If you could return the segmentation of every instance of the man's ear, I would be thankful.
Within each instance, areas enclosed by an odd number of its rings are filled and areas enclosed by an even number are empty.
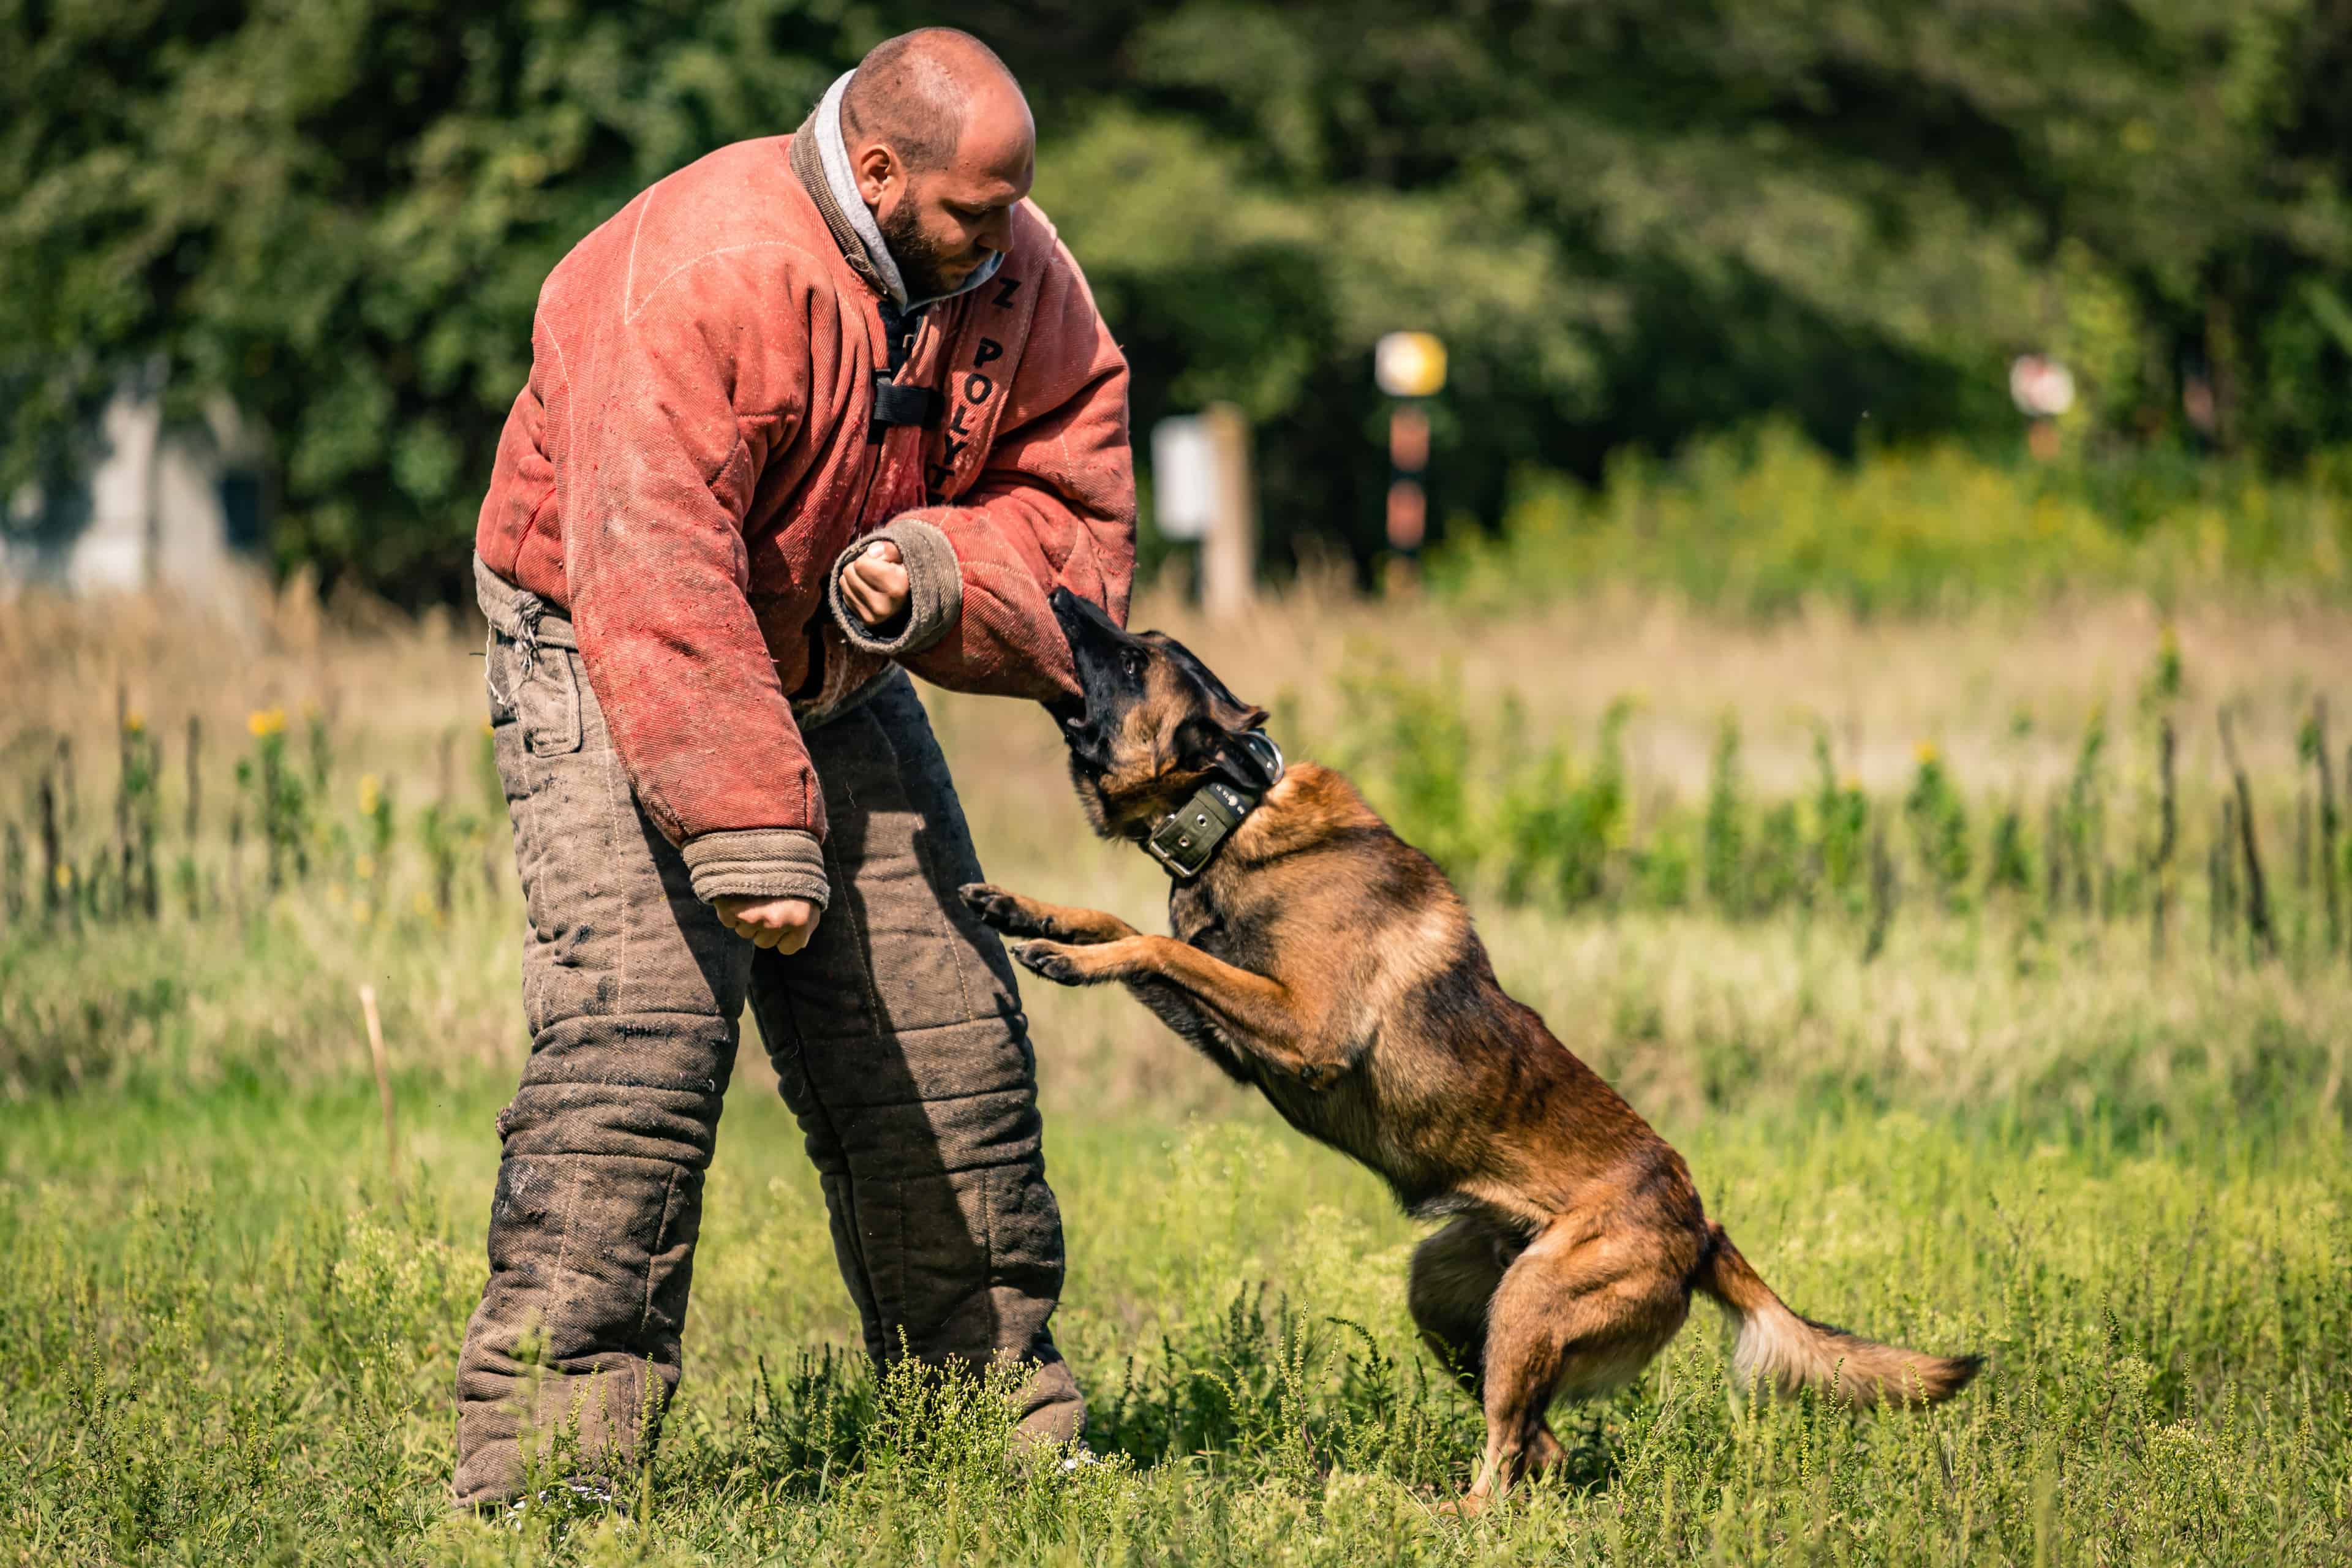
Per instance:
[[[853,172],[861,198],[869,208],[877,207],[891,180],[903,177],[903,172],[895,154],[887,143],[875,141],[851,152]]]

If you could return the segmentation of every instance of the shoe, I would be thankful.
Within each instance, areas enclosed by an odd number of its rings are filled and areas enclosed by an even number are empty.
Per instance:
[[[572,1478],[540,1491],[533,1498],[514,1500],[508,1507],[505,1516],[511,1529],[521,1530],[527,1510],[534,1504],[561,1504],[566,1512],[577,1514],[590,1508],[603,1509],[625,1522],[629,1516],[627,1507],[616,1498],[608,1485],[594,1478]]]

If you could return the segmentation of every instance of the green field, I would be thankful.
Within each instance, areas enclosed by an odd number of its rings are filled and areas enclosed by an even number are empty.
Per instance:
[[[1689,1159],[1712,1212],[1792,1306],[1879,1336],[1990,1357],[1975,1387],[1926,1415],[1859,1416],[1823,1402],[1754,1405],[1727,1385],[1727,1334],[1709,1310],[1622,1395],[1555,1417],[1574,1463],[1470,1524],[1435,1511],[1468,1482],[1479,1424],[1412,1342],[1402,1298],[1415,1232],[1366,1174],[1297,1139],[1116,994],[1028,990],[1072,1268],[1056,1332],[1088,1390],[1097,1465],[1068,1475],[1011,1454],[992,1391],[866,1373],[797,1136],[748,1040],[713,1170],[680,1399],[629,1520],[543,1509],[515,1529],[446,1515],[455,1351],[479,1284],[498,1111],[526,1048],[514,988],[516,896],[477,772],[478,667],[439,625],[330,626],[297,596],[242,634],[204,633],[161,611],[23,607],[0,625],[0,674],[17,694],[0,816],[16,841],[0,951],[0,1562],[98,1563],[2336,1563],[2352,1555],[2352,988],[2299,729],[2352,658],[2344,618],[2181,615],[2179,684],[2148,696],[2164,630],[2130,604],[1891,626],[1822,616],[1738,631],[1644,604],[1496,624],[1419,610],[1293,603],[1235,632],[1181,626],[1245,696],[1274,701],[1294,750],[1344,757],[1401,822],[1451,835],[1505,984],[1626,1091]],[[1003,705],[934,702],[992,876],[1015,888],[1150,918],[1160,883],[1142,858],[1085,840],[1045,721]],[[2226,793],[2212,715],[2232,711],[2267,861],[2272,942],[2249,934],[2242,873],[2213,859]],[[1885,889],[1839,887],[1812,751],[1821,732],[1887,863]],[[1624,697],[1622,810],[1598,830],[1527,810],[1529,778],[1586,801],[1607,710]],[[355,996],[382,997],[403,1158],[392,1174]],[[2179,731],[2179,846],[2156,866],[2152,726]],[[1951,816],[1913,806],[1926,757],[1948,772],[1970,869],[1947,884]],[[2023,822],[2024,887],[1990,876],[2009,810]],[[2093,796],[2075,793],[2094,717],[2110,737]],[[118,789],[117,694],[134,724],[132,790]],[[38,784],[47,778],[63,868],[44,868]],[[202,721],[193,837],[184,765],[188,718]],[[1727,712],[1743,738],[1728,792],[1718,759]],[[1692,861],[1674,899],[1655,866],[1670,851]],[[1460,740],[1428,741],[1432,711],[1459,715]]]

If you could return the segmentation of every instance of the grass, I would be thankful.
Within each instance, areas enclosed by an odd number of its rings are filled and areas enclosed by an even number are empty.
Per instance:
[[[1987,1375],[1955,1405],[1920,1416],[1860,1417],[1820,1403],[1750,1405],[1726,1384],[1727,1334],[1710,1310],[1624,1394],[1559,1415],[1570,1470],[1467,1525],[1433,1511],[1468,1481],[1479,1424],[1412,1342],[1401,1289],[1416,1234],[1366,1174],[1297,1139],[1116,994],[1031,990],[1053,1172],[1073,1250],[1058,1336],[1088,1390],[1099,1465],[1068,1475],[1011,1454],[998,1390],[866,1372],[799,1140],[749,1041],[711,1179],[681,1397],[632,1521],[550,1506],[514,1530],[446,1516],[455,1350],[479,1285],[497,1112],[525,1047],[513,989],[515,900],[474,770],[476,675],[463,637],[434,626],[340,626],[295,595],[230,646],[146,605],[91,613],[35,605],[0,624],[0,673],[25,700],[8,777],[28,786],[69,737],[80,766],[68,858],[90,866],[114,843],[115,689],[170,742],[155,797],[160,907],[21,908],[0,933],[0,1563],[2327,1563],[2352,1556],[2351,963],[2316,940],[2318,893],[2290,870],[2297,722],[2352,654],[2352,622],[2181,612],[2184,812],[2183,906],[2160,958],[2139,915],[1979,890],[2001,799],[2068,789],[2092,713],[2134,714],[2159,627],[2131,605],[1888,627],[1823,616],[1740,633],[1635,603],[1502,620],[1296,603],[1234,629],[1154,608],[1251,695],[1279,696],[1288,737],[1349,757],[1391,811],[1444,809],[1473,842],[1517,800],[1504,730],[1564,738],[1583,769],[1612,699],[1645,688],[1623,721],[1627,822],[1593,872],[1611,897],[1510,896],[1507,864],[1470,868],[1502,977],[1683,1149],[1715,1214],[1800,1310],[1893,1339],[1990,1356]],[[1162,885],[1142,858],[1079,840],[1045,723],[1007,723],[1001,705],[934,701],[991,873],[1013,886],[1149,917]],[[1706,889],[1707,857],[1765,842],[1784,803],[1808,836],[1820,723],[1901,861],[1903,911],[1870,947],[1871,913],[1826,898],[1731,908]],[[2210,712],[2238,713],[2286,938],[2275,961],[2209,934],[2197,869],[2218,779]],[[268,741],[245,716],[286,710],[281,782],[303,791],[278,889],[267,886],[264,791],[232,780]],[[404,1162],[390,1177],[355,997],[362,983],[383,996]],[[1689,896],[1672,906],[1619,882],[1655,826],[1693,833]],[[2118,868],[2142,848],[2147,764],[2118,740],[2103,831]],[[184,847],[177,736],[191,713],[206,732],[199,837]],[[1451,711],[1466,726],[1449,777],[1398,717]],[[1969,898],[1937,896],[1956,808],[1974,848]],[[1735,791],[1715,763],[1727,708],[1742,724]],[[1937,740],[1952,800],[1921,785],[1920,738]],[[169,874],[184,854],[198,870],[193,910]],[[309,742],[311,709],[326,721],[323,781]]]
[[[1050,1152],[1074,1246],[1061,1338],[1089,1390],[1104,1466],[1069,1479],[1011,1458],[986,1389],[873,1388],[863,1369],[809,1352],[855,1335],[825,1254],[821,1205],[779,1105],[739,1090],[714,1175],[684,1393],[635,1523],[548,1519],[520,1533],[443,1517],[455,1346],[479,1278],[478,1229],[495,1152],[485,1130],[503,1090],[488,1077],[462,1090],[410,1089],[410,1179],[389,1184],[366,1092],[151,1099],[10,1111],[0,1318],[10,1336],[0,1529],[16,1561],[1300,1562],[2003,1561],[2328,1562],[2351,1548],[2351,1190],[2341,1134],[2306,1127],[2261,1140],[2221,1126],[2138,1150],[1915,1111],[1738,1112],[1667,1122],[1722,1215],[1785,1294],[1807,1310],[1920,1343],[1987,1350],[1993,1370],[1966,1400],[1924,1416],[1862,1420],[1811,1403],[1748,1408],[1726,1385],[1725,1336],[1707,1310],[1632,1392],[1562,1418],[1574,1470],[1475,1525],[1433,1516],[1429,1504],[1464,1482],[1478,1434],[1467,1404],[1441,1390],[1410,1343],[1400,1291],[1412,1231],[1365,1178],[1241,1106],[1219,1119],[1058,1118]]]

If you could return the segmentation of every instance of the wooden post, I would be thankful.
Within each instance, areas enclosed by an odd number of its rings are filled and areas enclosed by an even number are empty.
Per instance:
[[[1203,609],[1212,618],[1230,618],[1246,613],[1254,605],[1257,555],[1257,518],[1246,420],[1235,405],[1222,403],[1210,405],[1201,416],[1216,453],[1217,497],[1215,515],[1202,548],[1202,595]]]
[[[2264,956],[2276,956],[2276,941],[2271,920],[2264,875],[2260,857],[2250,781],[2236,748],[2230,714],[2225,707],[2220,713],[2220,727],[2226,758],[2233,776],[2237,808],[2237,825],[2246,876],[2246,908],[2249,935]]]
[[[60,874],[62,863],[58,793],[55,768],[47,768],[41,774],[38,789],[38,806],[41,855],[42,907],[46,917],[53,918],[61,911],[64,891]]]
[[[2214,952],[2221,952],[2226,932],[2234,929],[2236,918],[2235,857],[2236,833],[2236,797],[2225,793],[2219,802],[2219,825],[2210,860],[2210,870],[2213,893],[2211,900],[2212,922],[2211,940]]]
[[[116,718],[119,771],[115,812],[116,850],[121,884],[118,900],[117,915],[129,913],[135,879],[136,855],[133,830],[133,805],[131,788],[135,763],[132,735],[130,731],[127,684],[118,681]]]
[[[2159,964],[2165,957],[2171,863],[2177,840],[2177,810],[2175,775],[2176,736],[2168,714],[2158,721],[2158,752],[2160,791],[2159,839],[2151,858],[2151,959]]]
[[[68,836],[79,828],[79,793],[73,744],[70,737],[60,737],[57,749],[57,767],[63,830]]]
[[[2328,743],[2326,699],[2315,700],[2314,718],[2315,759],[2318,780],[2318,873],[2323,893],[2326,952],[2332,955],[2337,949],[2342,936],[2337,852],[2338,816]]]
[[[5,910],[7,921],[13,925],[23,919],[27,908],[22,886],[26,867],[24,841],[18,826],[12,820],[5,826],[5,850],[0,850],[0,880],[5,880],[5,890],[0,890],[0,899],[5,899]]]
[[[1862,960],[1866,966],[1883,952],[1895,913],[1897,892],[1895,866],[1886,847],[1884,824],[1874,822],[1869,845],[1870,867],[1870,922]]]
[[[186,796],[184,835],[192,852],[198,834],[200,823],[200,765],[202,726],[200,718],[191,713],[187,725],[187,748],[185,766]]]
[[[2061,911],[2065,883],[2065,818],[2059,794],[2054,789],[2046,805],[2045,821],[2045,907],[2047,914],[2054,919]]]
[[[373,1065],[378,1089],[384,1131],[388,1173],[395,1184],[401,1176],[394,1096],[375,993],[372,985],[362,984],[358,993],[363,1014]]]

